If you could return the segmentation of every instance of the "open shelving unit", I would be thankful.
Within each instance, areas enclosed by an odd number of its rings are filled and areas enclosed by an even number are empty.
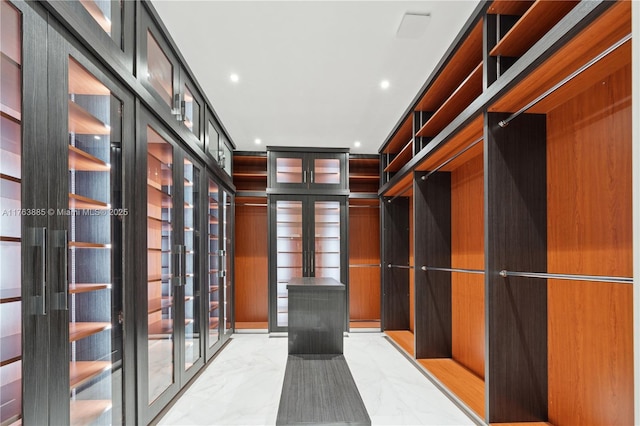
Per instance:
[[[6,210],[20,209],[22,205],[22,77],[22,47],[20,14],[14,7],[3,1],[0,5],[2,18],[0,54],[0,71],[2,75],[0,93],[0,202]],[[0,389],[0,425],[21,422],[22,402],[22,341],[21,337],[22,297],[22,282],[20,273],[16,274],[3,273],[0,277],[0,311],[3,321],[0,337],[0,375],[3,379]],[[17,265],[22,265],[21,256],[22,237],[20,215],[2,217],[0,224],[0,269],[4,271],[14,270]]]
[[[207,219],[208,225],[208,278],[208,297],[207,308],[208,328],[209,338],[208,343],[209,347],[213,347],[220,339],[220,311],[219,307],[220,297],[220,276],[219,272],[221,267],[220,262],[220,215],[222,211],[221,206],[219,202],[220,196],[219,186],[213,180],[209,179],[208,184],[208,215]]]

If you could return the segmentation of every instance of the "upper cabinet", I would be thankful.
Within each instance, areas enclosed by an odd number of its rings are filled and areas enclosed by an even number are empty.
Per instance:
[[[347,171],[348,149],[337,149],[322,151],[315,149],[312,153],[305,149],[268,147],[268,175],[267,192],[272,193],[296,193],[312,191],[322,193],[343,194],[348,195],[348,175]]]
[[[224,135],[212,112],[207,109],[206,120],[205,151],[208,155],[218,166],[222,170],[231,178],[232,173],[232,169],[233,151],[234,147],[228,139]]]

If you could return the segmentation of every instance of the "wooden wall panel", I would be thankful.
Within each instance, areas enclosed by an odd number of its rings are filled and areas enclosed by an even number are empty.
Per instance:
[[[363,320],[380,319],[380,267],[363,266],[368,265],[380,264],[380,211],[377,207],[367,207],[355,206],[349,208],[349,290],[350,320]]]
[[[235,270],[236,322],[268,322],[268,269],[267,208],[263,206],[250,206],[239,204],[235,207],[236,217]]]
[[[483,155],[478,155],[451,173],[451,267],[484,270],[484,199]],[[485,357],[485,322],[484,275],[460,273],[451,273],[452,291],[452,357],[484,379]]]
[[[550,272],[632,277],[631,133],[631,67],[625,67],[594,85],[588,90],[548,113],[548,206],[549,214],[548,237],[548,263]],[[549,421],[555,424],[633,424],[633,364],[632,285],[548,280],[549,320]]]

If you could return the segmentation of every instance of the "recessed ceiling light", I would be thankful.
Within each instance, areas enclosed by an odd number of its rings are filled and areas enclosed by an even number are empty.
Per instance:
[[[355,141],[354,144],[355,147],[359,147],[361,146],[361,142],[359,141]]]
[[[239,80],[239,75],[235,73],[232,73],[230,76],[230,80],[235,83],[237,83]]]
[[[391,83],[387,80],[382,80],[380,83],[380,87],[385,90],[389,88],[390,84]]]
[[[254,141],[256,145],[260,145],[262,143],[261,139],[257,138]]]

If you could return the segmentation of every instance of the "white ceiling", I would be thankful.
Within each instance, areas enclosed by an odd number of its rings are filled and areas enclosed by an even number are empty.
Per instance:
[[[239,150],[264,150],[267,145],[323,147],[349,147],[353,153],[376,153],[477,5],[478,0],[408,1],[200,1],[153,0],[153,4]],[[410,39],[397,37],[396,32],[405,12],[432,14],[421,37]],[[387,90],[381,89],[380,82],[385,79],[391,83]],[[229,79],[232,73],[238,73],[239,81],[235,84]],[[361,142],[361,148],[353,147],[356,140]],[[262,145],[255,145],[255,138],[261,139]]]

